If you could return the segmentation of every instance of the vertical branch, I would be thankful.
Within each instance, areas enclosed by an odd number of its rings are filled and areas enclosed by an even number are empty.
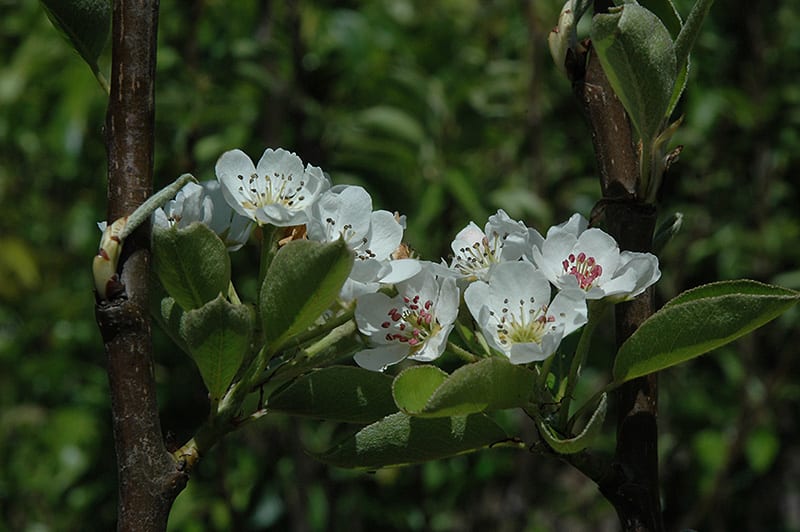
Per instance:
[[[164,446],[160,424],[153,371],[150,321],[148,313],[149,224],[144,224],[125,241],[120,264],[124,292],[111,300],[97,303],[96,317],[105,345],[112,405],[113,429],[118,468],[119,494],[118,530],[164,530],[172,503],[187,481]],[[129,214],[150,195],[152,187],[154,128],[154,89],[158,0],[115,0],[113,9],[111,90],[106,118],[106,143],[108,155],[108,220],[112,221]]]
[[[586,56],[574,58],[569,64],[575,93],[580,101],[589,122],[603,197],[596,207],[593,218],[602,216],[606,221],[607,228],[623,249],[634,251],[651,251],[656,209],[637,195],[639,172],[638,146],[624,108],[612,88],[588,42]],[[602,494],[615,506],[624,531],[663,531],[659,492],[657,442],[657,376],[653,374],[624,384],[614,393],[617,412],[617,444],[610,471],[597,480]],[[621,345],[654,311],[652,291],[648,290],[633,301],[617,305],[615,312],[617,345]],[[603,2],[596,2],[595,11],[604,9]]]

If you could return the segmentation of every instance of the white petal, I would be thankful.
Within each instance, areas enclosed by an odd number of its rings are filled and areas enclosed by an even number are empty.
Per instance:
[[[330,180],[320,167],[309,165],[306,166],[304,177],[307,183],[313,184],[313,191],[318,195],[326,191],[331,188],[331,184]]]
[[[558,229],[551,228],[548,232],[547,237],[541,247],[541,254],[536,253],[537,249],[535,247],[533,257],[535,265],[542,271],[551,282],[556,283],[558,278],[563,272],[562,261],[567,258],[574,248],[578,238],[569,232]]]
[[[521,261],[497,264],[489,283],[491,290],[489,305],[497,312],[503,304],[503,300],[508,299],[516,300],[521,298],[527,300],[532,297],[537,305],[549,304],[551,289],[548,281],[541,272],[528,262]]]
[[[364,282],[352,279],[353,278],[347,278],[340,292],[339,297],[343,302],[348,303],[364,295],[376,293],[380,288],[380,284],[376,282]]]
[[[386,262],[389,271],[380,278],[380,282],[386,284],[395,284],[409,279],[418,273],[422,270],[422,263],[416,259],[399,259]]]
[[[362,240],[368,235],[370,227],[371,199],[369,195],[363,188],[354,186],[338,186],[321,194],[312,206],[308,229],[309,239],[326,242],[337,240],[343,234],[349,246],[353,248],[362,244]]]
[[[517,343],[512,345],[508,354],[509,361],[514,364],[526,364],[532,362],[544,360],[549,357],[552,353],[546,353],[543,349],[541,345],[534,342],[530,342],[528,343]]]
[[[169,228],[170,224],[167,216],[163,209],[159,208],[153,214],[153,218],[152,222],[153,226],[164,228]],[[101,230],[104,231],[106,227],[102,227]],[[97,225],[100,226],[100,224]]]
[[[560,343],[562,335],[560,326],[555,332],[547,334],[542,340],[541,345],[534,342],[515,344],[510,348],[509,359],[513,364],[522,364],[544,360],[550,357],[555,351]]]
[[[549,229],[547,235],[549,239],[551,230],[558,230],[566,232],[576,237],[586,230],[588,226],[588,221],[583,216],[578,213],[575,213],[565,222]]]
[[[380,342],[383,338],[383,329],[380,325],[387,320],[388,311],[395,306],[395,300],[382,293],[370,293],[357,298],[357,304],[355,312],[355,317],[359,330],[364,334],[368,336],[374,336],[371,340]]]
[[[255,210],[255,214],[256,220],[262,223],[269,224],[279,227],[286,227],[305,224],[308,220],[307,212],[303,211],[291,210],[279,204],[271,203]]]
[[[628,270],[620,273],[616,276],[610,279],[605,280],[602,284],[592,287],[586,294],[586,299],[601,299],[608,296],[626,296],[635,290],[636,286],[636,272],[633,270]]]
[[[454,240],[451,244],[452,251],[456,254],[461,254],[463,249],[471,247],[474,243],[481,243],[486,234],[472,221],[457,234]]]
[[[419,361],[428,362],[432,361],[440,357],[444,352],[446,348],[446,342],[453,327],[452,322],[449,326],[442,328],[435,336],[427,338],[421,350],[407,358]]]
[[[435,307],[435,314],[436,318],[443,327],[448,326],[452,326],[458,315],[460,295],[454,278],[446,278],[441,280],[441,285]]]
[[[502,210],[498,210],[496,214],[489,217],[488,221],[485,228],[485,233],[491,242],[493,235],[498,235],[502,240],[502,247],[497,258],[506,261],[516,261],[525,255],[529,248],[528,230],[522,222],[513,220]]]
[[[357,364],[363,368],[375,371],[383,371],[390,365],[396,364],[406,358],[408,351],[407,345],[393,344],[362,350],[354,355],[354,359]]]
[[[658,259],[654,254],[622,251],[620,259],[623,264],[620,269],[620,273],[623,275],[631,271],[635,272],[635,285],[626,296],[626,300],[635,297],[643,292],[648,287],[657,282],[661,275],[658,263]]]
[[[489,294],[489,284],[483,281],[477,281],[470,284],[466,289],[464,295],[465,302],[473,318],[483,330],[485,324],[481,312],[486,306]]]
[[[597,279],[597,284],[602,284],[603,280],[611,278],[614,274],[620,264],[619,257],[619,248],[614,238],[601,230],[596,228],[592,228],[583,232],[578,239],[574,251],[576,255],[579,251],[585,253],[587,257],[593,257],[597,263],[603,268],[602,274]]]
[[[422,266],[420,272],[406,281],[396,284],[399,294],[415,293],[420,295],[421,299],[435,301],[438,295],[439,287],[432,269],[424,263],[421,263]]]
[[[556,295],[546,313],[555,317],[557,324],[563,325],[563,336],[567,336],[587,323],[588,318],[587,307],[585,300],[583,291],[577,288],[573,290],[563,290]]]
[[[385,262],[374,260],[356,260],[353,265],[349,278],[361,282],[378,282],[381,277],[391,270]]]
[[[268,177],[274,180],[277,175],[280,180],[287,179],[291,176],[293,179],[302,180],[304,173],[303,164],[300,158],[295,154],[281,148],[274,150],[268,147],[264,152],[256,167],[257,173],[264,178]]]
[[[370,226],[368,247],[374,254],[376,259],[381,260],[388,259],[401,243],[403,235],[403,228],[397,221],[392,213],[384,210],[381,210],[371,213],[371,226]]]
[[[240,150],[236,149],[225,152],[218,160],[215,167],[215,173],[221,185],[225,199],[232,208],[242,215],[255,219],[251,209],[246,209],[243,204],[250,201],[250,194],[241,188],[246,186],[251,176],[256,173],[256,169],[249,157]]]

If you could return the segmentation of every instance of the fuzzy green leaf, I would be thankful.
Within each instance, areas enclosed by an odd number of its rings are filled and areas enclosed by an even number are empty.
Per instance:
[[[183,314],[180,325],[180,335],[186,343],[193,359],[198,367],[212,400],[219,400],[226,391],[236,374],[249,347],[253,329],[253,318],[252,311],[248,306],[231,304],[220,295],[216,299],[197,309],[191,310]]]
[[[399,466],[444,458],[479,450],[508,440],[508,436],[502,428],[488,416],[482,414],[432,419],[414,417],[398,412],[364,428],[328,451],[314,456],[319,460],[335,466],[373,470],[389,466]]]
[[[679,68],[688,63],[690,53],[698,36],[704,20],[711,7],[713,0],[697,0],[693,6],[691,11],[681,29],[680,33],[675,40],[675,52],[677,63]]]
[[[495,410],[522,407],[528,403],[535,383],[535,374],[525,367],[514,365],[500,357],[491,357],[472,364],[464,365],[435,387],[421,384],[416,387],[417,396],[409,401],[409,393],[400,394],[397,390],[415,390],[418,373],[406,371],[397,377],[394,387],[394,394],[397,404],[409,414],[426,417],[446,417]]]
[[[674,42],[677,39],[682,29],[682,20],[676,8],[671,0],[640,0],[639,4],[651,11],[659,18],[668,30]],[[681,62],[676,49],[676,57],[677,73],[675,83],[667,110],[663,118],[668,120],[679,100],[687,84],[690,65],[688,55],[685,61]]]
[[[676,365],[720,347],[748,333],[774,319],[800,301],[800,293],[785,288],[768,285],[748,280],[738,280],[713,283],[684,292],[669,302],[641,325],[621,347],[617,355],[613,371],[615,382],[619,383]]]
[[[627,3],[611,13],[594,15],[591,33],[591,39],[605,73],[627,112],[638,134],[645,144],[649,145],[659,132],[670,104],[677,76],[676,60],[673,41],[666,26],[655,14],[638,4]]]
[[[169,295],[174,298],[184,310],[197,308],[214,299],[221,293],[227,293],[231,272],[230,260],[225,244],[209,227],[196,221],[185,228],[166,228],[153,226],[152,250],[154,258],[153,267],[161,283]]]
[[[354,256],[342,239],[332,243],[323,243],[308,241],[293,241],[281,248],[275,256],[264,278],[259,302],[267,344],[273,354],[292,336],[307,329],[335,301],[344,282],[352,269]]]
[[[295,415],[335,421],[366,424],[374,422],[397,411],[391,394],[392,377],[381,373],[350,366],[334,366],[313,371],[302,376],[270,397],[268,401],[269,410]]]
[[[417,413],[423,410],[428,400],[438,387],[448,378],[448,374],[435,366],[426,365],[408,367],[396,377],[392,385],[392,392],[396,405],[400,410],[410,414]]]

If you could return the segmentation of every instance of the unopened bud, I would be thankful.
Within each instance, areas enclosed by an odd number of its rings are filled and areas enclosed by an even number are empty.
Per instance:
[[[565,63],[568,50],[575,39],[574,32],[575,17],[572,8],[572,0],[567,0],[564,5],[560,13],[557,26],[552,29],[548,37],[548,42],[551,54],[557,67],[562,73],[567,74]]]

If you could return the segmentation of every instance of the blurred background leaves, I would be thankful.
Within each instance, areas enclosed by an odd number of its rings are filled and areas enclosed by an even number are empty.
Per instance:
[[[156,187],[162,187],[186,171],[209,180],[217,156],[235,146],[258,158],[265,147],[284,147],[328,171],[334,182],[366,185],[378,207],[408,215],[407,241],[429,259],[448,255],[451,237],[471,219],[481,225],[498,207],[542,230],[577,210],[587,215],[599,194],[588,132],[567,83],[551,64],[545,40],[560,11],[560,2],[497,0],[262,1],[161,3],[157,91]],[[12,530],[108,530],[115,520],[116,479],[102,346],[94,321],[89,265],[100,237],[95,222],[105,218],[104,96],[88,68],[58,35],[35,0],[4,1],[0,29],[0,241],[0,522]],[[686,116],[674,142],[685,145],[681,160],[669,171],[660,200],[661,213],[684,212],[683,229],[663,253],[659,300],[707,281],[745,277],[800,289],[800,84],[800,3],[796,0],[760,7],[737,0],[713,7],[693,57],[689,86],[677,112]],[[321,466],[301,449],[323,450],[346,429],[330,424],[273,416],[231,437],[205,459],[176,505],[169,525],[175,530],[509,530],[616,530],[616,516],[594,486],[563,464],[518,451],[496,450],[405,469],[363,474]],[[713,354],[661,375],[662,491],[668,529],[739,530],[800,530],[800,389],[797,356],[800,312],[794,309],[769,326]],[[157,332],[157,379],[168,441],[182,443],[205,415],[208,400],[192,362]],[[234,276],[251,273],[255,250],[244,249],[233,255]],[[504,426],[531,436],[531,425],[511,411],[500,418]],[[588,387],[608,377],[606,369],[586,372]],[[609,368],[610,347],[595,354],[598,368]],[[691,3],[675,1],[684,16]],[[108,72],[107,50],[99,67]]]

